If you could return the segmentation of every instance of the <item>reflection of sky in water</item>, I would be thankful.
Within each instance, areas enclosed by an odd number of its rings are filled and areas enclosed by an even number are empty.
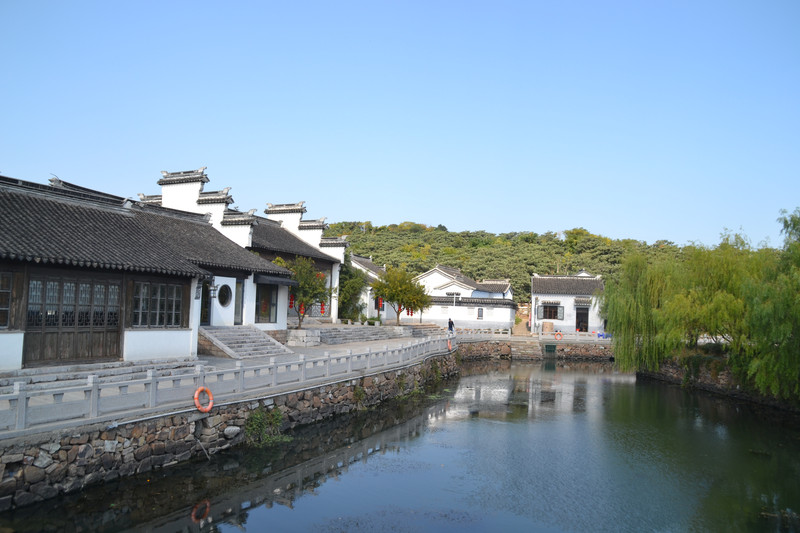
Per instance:
[[[404,423],[391,427],[383,416],[366,417],[354,425],[356,436],[342,431],[323,454],[307,446],[289,468],[274,468],[265,461],[261,477],[246,468],[224,484],[226,489],[211,496],[197,492],[197,501],[209,497],[212,511],[200,525],[189,522],[189,508],[158,519],[155,507],[146,529],[157,531],[320,531],[461,532],[488,531],[748,531],[769,529],[800,530],[800,521],[791,518],[800,508],[800,432],[797,427],[781,427],[730,402],[659,384],[637,382],[633,376],[614,373],[609,366],[585,365],[557,366],[515,365],[481,375],[465,376],[434,405],[409,412]],[[217,477],[219,473],[203,471],[199,462],[197,479]],[[326,439],[327,432],[317,431],[314,438]],[[789,519],[771,518],[785,512]]]
[[[443,410],[428,415],[420,438],[403,439],[390,449],[351,466],[345,474],[314,489],[315,496],[296,499],[293,511],[271,509],[261,523],[259,510],[251,512],[251,523],[300,531],[630,531],[747,530],[765,524],[755,511],[741,505],[743,492],[749,492],[751,501],[762,502],[760,477],[775,477],[775,470],[754,478],[750,444],[731,445],[732,431],[726,418],[704,406],[691,405],[692,397],[679,389],[637,385],[633,376],[606,373],[547,371],[531,366],[514,366],[509,370],[462,378]],[[797,509],[797,491],[778,489],[783,502],[792,502]],[[796,475],[800,470],[796,461],[786,475]],[[732,515],[728,508],[738,508],[741,516]],[[793,443],[795,457],[800,445]]]

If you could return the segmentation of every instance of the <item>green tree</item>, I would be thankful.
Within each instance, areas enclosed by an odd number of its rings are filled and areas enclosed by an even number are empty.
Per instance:
[[[606,284],[602,299],[601,310],[607,320],[607,330],[613,334],[615,360],[624,371],[639,369],[657,370],[661,361],[672,355],[674,350],[679,344],[679,339],[669,330],[665,331],[663,325],[665,321],[664,304],[674,292],[674,264],[662,261],[651,265],[643,254],[633,254],[624,261],[619,277]]]
[[[313,305],[327,301],[328,292],[325,274],[317,270],[312,259],[303,257],[299,257],[287,263],[287,268],[292,271],[292,279],[298,283],[290,288],[290,293],[293,298],[294,306],[293,308],[296,312],[299,320],[298,329],[302,329],[302,323],[305,317],[310,311]]]
[[[782,232],[785,238],[784,248],[779,255],[766,256],[765,276],[760,283],[752,283],[749,288],[751,304],[748,316],[751,332],[751,342],[748,346],[749,358],[747,372],[761,392],[768,393],[780,398],[800,400],[800,207],[792,213],[782,212],[782,217],[778,219],[783,225]]]
[[[339,310],[339,316],[346,319],[357,320],[363,310],[364,304],[360,303],[360,297],[363,290],[367,285],[367,276],[361,271],[352,266],[350,255],[348,252],[345,257],[345,261],[340,270],[339,281],[339,296],[338,300]]]
[[[410,309],[415,312],[421,311],[431,306],[431,298],[426,294],[423,286],[413,280],[413,275],[405,270],[389,266],[372,285],[373,290],[376,296],[382,298],[396,312],[396,324],[400,324],[400,314],[403,310]]]

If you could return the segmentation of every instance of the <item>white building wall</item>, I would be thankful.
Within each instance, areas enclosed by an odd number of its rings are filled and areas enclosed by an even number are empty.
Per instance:
[[[281,222],[282,228],[299,237],[299,226],[302,215],[302,213],[281,213],[271,214],[267,213],[266,217],[270,220]]]
[[[233,326],[235,313],[235,296],[236,278],[229,277],[215,276],[212,284],[217,286],[217,296],[224,285],[230,286],[233,296],[227,306],[221,305],[219,297],[210,299],[210,324],[213,326]]]
[[[22,368],[24,332],[10,331],[0,332],[0,371],[18,370]]]
[[[197,349],[199,338],[199,329],[201,310],[201,297],[199,293],[198,286],[201,282],[196,278],[192,280],[190,291],[191,289],[191,293],[189,323],[189,327],[192,333],[192,337],[190,343],[190,355],[193,357],[197,357]]]
[[[162,206],[167,208],[185,211],[195,213],[201,213],[198,207],[197,202],[200,193],[203,189],[203,183],[199,181],[187,183],[162,185]],[[205,210],[204,213],[210,210]]]
[[[295,235],[300,238],[308,244],[320,250],[320,244],[322,237],[323,233],[323,229],[305,229],[297,228]]]
[[[215,226],[218,231],[241,247],[246,248],[251,246],[253,229],[252,225],[248,224],[239,224],[235,225],[222,226],[222,225]]]
[[[146,330],[125,330],[123,334],[123,360],[133,362],[152,360],[162,360],[177,359],[184,360],[196,356],[196,349],[191,348],[197,344],[192,342],[194,331],[190,329],[152,329]]]
[[[553,331],[559,331],[565,333],[572,333],[576,331],[577,309],[575,302],[576,295],[555,295],[549,294],[547,295],[532,295],[532,301],[535,302],[535,307],[532,311],[532,331],[537,333],[542,331],[542,323],[549,322],[553,324]],[[538,318],[538,310],[543,304],[543,302],[557,301],[564,309],[563,320]],[[597,300],[592,297],[592,303],[589,308],[588,317],[588,332],[604,332],[604,322],[599,313],[599,306]],[[586,298],[586,296],[578,296],[578,298]],[[580,307],[587,307],[584,304]]]
[[[196,202],[194,212],[202,214],[210,214],[210,224],[216,229],[221,232],[223,227],[221,223],[228,204],[223,203],[203,204],[197,204]]]
[[[515,318],[515,310],[511,308],[497,308],[477,305],[473,306],[459,305],[455,306],[434,306],[420,313],[415,313],[413,317],[408,316],[403,312],[401,318],[401,324],[432,323],[446,328],[448,324],[448,319],[452,319],[457,329],[509,329],[513,327]],[[483,308],[483,319],[478,319],[478,308]]]
[[[426,275],[417,278],[415,281],[424,287],[426,293],[432,296],[445,295],[445,292],[453,291],[462,292],[462,296],[470,296],[470,294],[466,293],[463,289],[450,287],[443,288],[439,290],[435,289],[446,284],[452,285],[453,283],[452,279],[442,274],[437,271],[433,271]]]

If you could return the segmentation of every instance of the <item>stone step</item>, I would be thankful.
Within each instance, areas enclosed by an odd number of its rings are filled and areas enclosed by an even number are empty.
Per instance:
[[[203,334],[213,338],[216,343],[224,345],[228,351],[234,354],[230,357],[241,358],[266,357],[291,353],[286,347],[267,334],[251,326],[236,326],[234,327],[203,327]]]
[[[142,379],[146,379],[148,370],[152,370],[157,377],[193,374],[197,363],[196,361],[188,361],[173,363],[166,362],[156,365],[148,365],[123,363],[114,368],[107,367],[77,370],[73,367],[60,367],[65,369],[59,372],[55,366],[45,369],[31,369],[17,372],[15,376],[5,376],[0,379],[0,394],[13,392],[14,382],[24,382],[27,390],[45,390],[49,388],[57,388],[86,385],[89,375],[95,375],[100,383],[111,383]]]

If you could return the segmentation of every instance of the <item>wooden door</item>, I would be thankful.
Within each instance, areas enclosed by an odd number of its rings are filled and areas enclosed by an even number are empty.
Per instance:
[[[23,366],[116,360],[120,358],[122,285],[120,280],[85,278],[81,277],[37,276],[32,275],[28,284],[26,326],[23,348]]]

